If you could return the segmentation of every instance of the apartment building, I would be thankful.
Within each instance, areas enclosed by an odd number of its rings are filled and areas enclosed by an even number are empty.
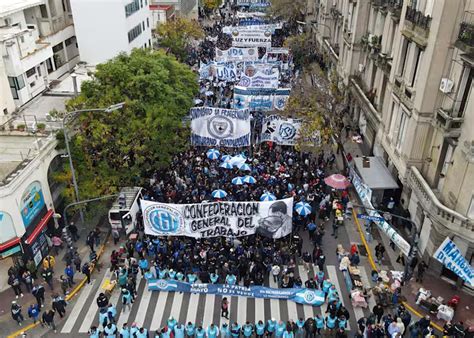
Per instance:
[[[0,49],[2,56],[0,68],[0,90],[1,96],[0,103],[3,117],[7,116],[15,110],[45,90],[51,82],[56,80],[73,68],[79,60],[79,56],[70,7],[69,0],[1,0],[0,5]]]
[[[199,2],[195,0],[151,0],[153,6],[172,6],[177,16],[188,17],[186,18],[197,20],[198,18],[198,6]]]
[[[418,249],[423,258],[443,276],[461,284],[456,275],[430,257],[448,235],[461,249],[469,262],[474,260],[474,98],[472,81],[474,72],[474,0],[316,0],[313,8],[309,11],[313,16],[312,25],[320,45],[348,89],[347,98],[353,124],[359,126],[369,153],[382,158],[389,171],[401,188],[399,192],[404,207],[408,209],[419,234]]]
[[[151,15],[149,7],[149,0],[71,0],[72,11],[74,18],[75,27],[79,48],[81,52],[81,60],[91,65],[95,65],[107,61],[122,52],[128,53],[135,48],[149,48],[152,46],[151,25]]]

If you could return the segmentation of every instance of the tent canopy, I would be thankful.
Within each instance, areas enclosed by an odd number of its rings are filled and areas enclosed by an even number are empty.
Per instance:
[[[360,174],[362,179],[367,186],[373,190],[398,189],[399,187],[397,183],[392,176],[380,157],[355,157],[354,161],[357,172]]]

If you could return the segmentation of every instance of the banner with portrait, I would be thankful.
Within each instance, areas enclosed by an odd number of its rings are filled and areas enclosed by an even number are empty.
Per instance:
[[[195,107],[190,109],[191,125],[191,143],[196,146],[229,147],[245,147],[250,145],[251,128],[250,127],[250,114],[248,109],[228,109],[212,107]]]
[[[226,50],[222,50],[216,47],[215,56],[215,61],[220,62],[245,61],[254,61],[258,60],[258,48],[256,47],[244,48],[232,47]]]
[[[211,79],[216,78],[220,80],[225,81],[234,82],[240,77],[240,73],[237,68],[237,64],[234,62],[211,62],[207,64],[201,64],[199,71],[199,75],[200,79]]]
[[[232,31],[232,46],[237,47],[270,47],[272,39],[272,31]]]
[[[295,119],[287,118],[276,115],[271,115],[263,118],[262,125],[262,129],[260,137],[260,142],[265,142],[269,141],[274,142],[281,145],[295,145],[297,140],[299,136],[299,131],[301,127],[302,121],[299,119]]]
[[[219,202],[188,204],[168,204],[142,200],[141,205],[146,235],[165,236],[185,236],[197,238],[222,237],[238,237],[252,235],[257,233],[270,238],[281,238],[290,234],[292,230],[293,197],[276,201],[230,202]]]
[[[279,82],[279,72],[269,73],[271,74],[265,74],[261,72],[255,72],[253,75],[251,71],[246,73],[250,75],[242,75],[238,84],[239,86],[249,88],[278,88]]]
[[[247,88],[239,86],[234,86],[234,109],[248,109],[252,111],[263,111],[282,110],[284,109],[289,98],[291,89],[289,88]]]
[[[319,290],[304,288],[273,288],[261,286],[249,286],[221,284],[195,283],[188,283],[175,280],[155,279],[148,279],[148,290],[151,291],[178,292],[182,292],[200,294],[213,294],[228,297],[236,296],[269,299],[289,300],[301,304],[319,306],[325,303],[325,295],[323,291]]]

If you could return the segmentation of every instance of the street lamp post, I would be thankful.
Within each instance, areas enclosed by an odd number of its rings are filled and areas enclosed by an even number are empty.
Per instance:
[[[62,120],[62,128],[68,156],[72,177],[75,195],[75,203],[79,202],[79,193],[77,181],[72,159],[66,125],[67,120],[81,113],[90,112],[103,112],[108,113],[120,109],[124,106],[124,102],[112,105],[106,108],[90,109],[86,109],[76,110],[65,114]],[[81,208],[80,211],[80,215],[82,223],[84,223],[84,218],[83,213]]]
[[[387,219],[386,215],[400,219],[410,223],[411,224],[410,245],[410,249],[407,257],[407,261],[404,268],[404,282],[407,282],[411,278],[412,272],[409,268],[418,251],[417,246],[419,238],[419,232],[416,231],[417,225],[411,219],[395,214],[385,211],[377,209],[365,207],[366,206],[355,204],[351,204],[356,207],[363,208],[374,211],[378,212],[384,216],[384,219]]]

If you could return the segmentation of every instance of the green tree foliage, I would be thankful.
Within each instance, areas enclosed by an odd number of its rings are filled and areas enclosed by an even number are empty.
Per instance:
[[[301,69],[314,61],[314,57],[316,49],[316,43],[314,39],[310,33],[300,34],[291,36],[286,39],[285,44],[286,47],[289,48],[293,56],[293,61],[297,69]]]
[[[305,11],[307,4],[306,0],[271,0],[270,14],[275,17],[281,18],[287,21],[291,24],[293,24],[297,21],[304,21]]]
[[[213,11],[219,8],[219,7],[222,3],[222,0],[203,0],[203,5],[206,10]]]
[[[76,128],[72,144],[73,158],[76,170],[80,174],[78,178],[81,198],[96,196],[117,191],[118,187],[143,184],[157,168],[168,165],[172,157],[184,148],[188,137],[188,131],[183,127],[182,119],[187,113],[198,90],[195,74],[186,66],[161,52],[137,49],[129,56],[122,54],[108,62],[97,66],[97,70],[92,81],[83,82],[80,96],[68,101],[67,110],[104,107],[120,102],[126,102],[125,108],[107,113],[82,113],[72,125]]]
[[[167,49],[181,61],[185,61],[188,53],[188,50],[193,40],[203,39],[204,35],[204,32],[197,21],[179,17],[161,24],[157,27],[157,33],[159,36],[159,45]]]

